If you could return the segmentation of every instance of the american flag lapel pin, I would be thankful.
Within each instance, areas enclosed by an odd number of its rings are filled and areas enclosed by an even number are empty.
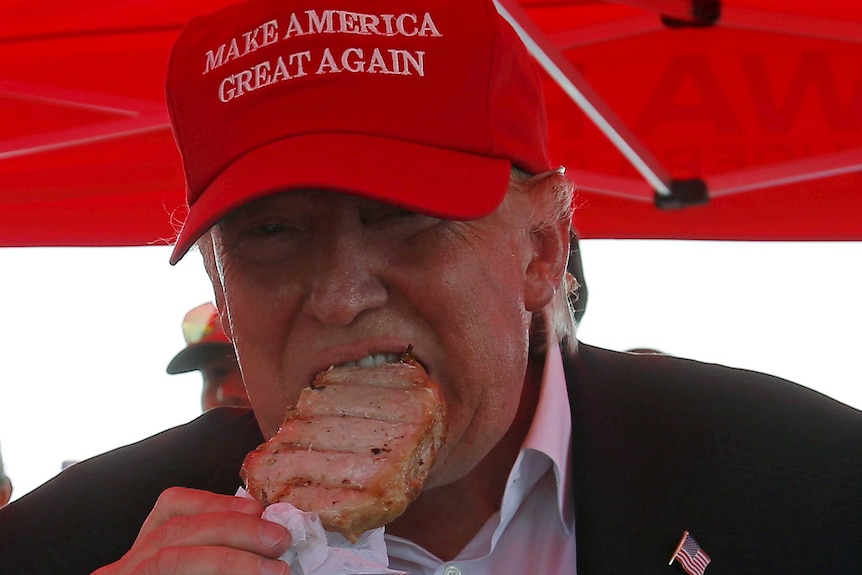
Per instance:
[[[688,531],[685,531],[677,547],[668,564],[671,565],[675,559],[689,575],[702,575],[712,559],[703,551],[695,540]]]

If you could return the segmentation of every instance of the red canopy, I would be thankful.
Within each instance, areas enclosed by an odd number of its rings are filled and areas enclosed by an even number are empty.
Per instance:
[[[566,166],[580,188],[576,224],[585,238],[816,239],[862,240],[862,5],[856,0],[819,0],[805,3],[782,0],[628,0],[622,3],[550,0],[499,0],[499,6],[521,33],[546,72],[553,159]],[[230,0],[90,0],[79,4],[52,0],[16,0],[0,5],[0,245],[136,245],[169,241],[183,213],[183,182],[163,100],[164,66],[173,40],[189,16],[227,4]]]

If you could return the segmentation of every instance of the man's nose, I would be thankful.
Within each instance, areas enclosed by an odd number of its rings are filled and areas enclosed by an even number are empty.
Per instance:
[[[377,271],[378,254],[367,246],[357,234],[345,234],[333,238],[318,254],[315,273],[307,303],[311,312],[318,321],[324,324],[337,327],[342,327],[350,324],[364,311],[381,307],[388,301],[388,291]]]

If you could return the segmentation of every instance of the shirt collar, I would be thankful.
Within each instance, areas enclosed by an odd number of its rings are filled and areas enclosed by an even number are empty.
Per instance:
[[[549,467],[554,471],[558,516],[566,533],[570,533],[573,527],[573,508],[570,485],[570,466],[571,414],[561,351],[557,341],[549,341],[538,402],[534,417],[508,480],[501,507],[499,534],[534,486]]]

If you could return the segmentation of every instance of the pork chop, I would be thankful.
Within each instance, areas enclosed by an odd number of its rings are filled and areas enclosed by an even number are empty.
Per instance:
[[[264,504],[286,501],[302,510],[317,512],[325,529],[338,532],[354,543],[365,531],[385,525],[398,517],[419,494],[433,464],[445,433],[445,406],[437,384],[430,380],[423,367],[407,352],[401,362],[369,367],[348,367],[332,368],[318,374],[311,386],[302,391],[296,406],[288,409],[285,420],[276,435],[246,456],[240,474],[249,493]]]

